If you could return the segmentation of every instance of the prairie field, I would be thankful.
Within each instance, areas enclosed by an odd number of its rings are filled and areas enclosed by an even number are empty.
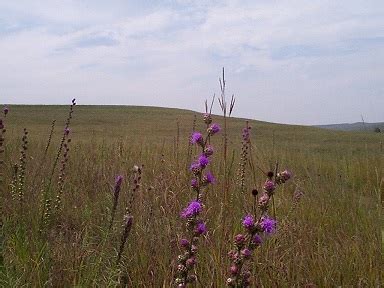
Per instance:
[[[180,248],[179,240],[186,232],[186,224],[179,214],[195,195],[191,185],[190,163],[200,154],[198,147],[190,144],[190,135],[195,130],[204,133],[207,129],[201,113],[177,109],[133,106],[74,106],[67,137],[62,137],[69,110],[67,106],[42,106],[11,105],[6,117],[1,116],[5,126],[1,170],[3,178],[1,184],[0,287],[173,287]],[[255,208],[256,197],[250,192],[255,189],[262,192],[267,172],[288,169],[294,177],[277,188],[269,212],[277,221],[277,229],[254,251],[250,267],[252,287],[379,287],[383,285],[382,232],[384,222],[382,217],[384,180],[384,133],[331,131],[307,126],[284,125],[251,120],[249,149],[242,158],[242,130],[246,125],[246,119],[226,118],[226,125],[222,116],[212,115],[213,122],[220,124],[222,130],[209,140],[214,149],[209,168],[217,180],[203,192],[201,218],[206,222],[207,232],[199,240],[196,265],[192,269],[198,280],[191,287],[226,287],[231,262],[227,254],[232,248],[234,235],[244,232],[241,219]],[[133,217],[131,229],[122,248],[124,217],[128,213]],[[115,179],[120,174],[123,178],[117,206],[113,209]],[[65,146],[59,150],[63,138]]]

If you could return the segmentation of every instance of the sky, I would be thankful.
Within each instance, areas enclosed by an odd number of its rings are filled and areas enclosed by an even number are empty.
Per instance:
[[[384,1],[380,0],[306,0],[194,1],[118,0],[114,1],[86,0],[12,1],[0,0],[0,104],[68,104],[73,97],[81,104],[136,105],[171,107],[203,111],[205,99],[220,95],[219,78],[225,66],[226,90],[227,98],[234,94],[237,99],[232,116],[281,123],[312,125],[361,121],[362,116],[366,122],[384,122]],[[220,108],[216,101],[213,112],[220,113]]]

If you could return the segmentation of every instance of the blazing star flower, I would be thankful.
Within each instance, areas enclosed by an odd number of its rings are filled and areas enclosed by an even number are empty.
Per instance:
[[[208,145],[204,150],[204,154],[207,158],[208,157],[212,155],[213,155],[214,151],[212,146],[210,145]]]
[[[267,217],[262,217],[261,222],[262,223],[260,223],[263,230],[265,232],[268,234],[272,234],[276,231],[276,227],[277,221],[271,218]]]
[[[118,175],[115,180],[115,186],[121,186],[123,180],[123,176],[122,175]]]
[[[194,257],[190,257],[192,258],[187,259],[186,264],[187,267],[193,267],[196,263],[196,258]]]
[[[201,212],[202,208],[201,203],[198,201],[191,201],[188,206],[181,212],[181,217],[184,218],[190,218],[197,215]]]
[[[191,186],[193,189],[197,189],[198,188],[198,184],[199,184],[197,179],[195,178],[194,177],[191,181]]]
[[[281,175],[285,181],[289,180],[292,176],[292,173],[290,171],[286,170],[285,169],[282,173],[281,171]]]
[[[261,235],[255,234],[252,239],[253,245],[254,243],[257,247],[258,246],[262,244],[262,238],[259,236]]]
[[[241,254],[245,259],[249,259],[251,256],[251,251],[249,249],[245,248],[242,250],[241,249]]]
[[[271,180],[267,180],[264,185],[264,189],[268,192],[273,192],[276,188],[276,184]]]
[[[200,155],[198,161],[199,164],[202,169],[206,167],[209,163],[209,159],[204,155]]]
[[[247,215],[243,218],[242,225],[247,229],[252,229],[254,227],[255,221],[253,216],[249,214]]]
[[[245,127],[247,128],[243,128],[243,130],[242,137],[245,142],[248,142],[250,138],[250,127]]]
[[[190,242],[186,239],[184,239],[184,238],[180,240],[180,245],[185,248],[186,248],[190,246]]]
[[[203,179],[203,180],[206,184],[210,184],[215,183],[216,180],[213,174],[211,173],[213,172],[208,171],[205,175]]]
[[[221,130],[220,126],[217,124],[215,123],[211,125],[207,130],[207,132],[211,135],[213,135],[217,133]]]
[[[201,221],[201,222],[198,223],[196,227],[195,232],[200,235],[202,235],[206,233],[207,231],[207,229],[205,223]]]
[[[211,114],[209,113],[204,113],[203,115],[203,119],[206,124],[211,124],[212,120]]]
[[[199,132],[193,132],[190,138],[190,143],[193,144],[202,144],[203,142],[203,135]]]
[[[194,174],[198,174],[196,173],[200,172],[200,166],[199,162],[195,162],[197,161],[193,162],[190,166],[190,172],[191,170]]]

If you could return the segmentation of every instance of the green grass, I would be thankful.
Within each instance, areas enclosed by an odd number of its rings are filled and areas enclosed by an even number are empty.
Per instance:
[[[186,168],[191,160],[188,155],[188,138],[193,126],[194,115],[197,115],[197,130],[205,128],[200,114],[186,110],[146,107],[94,106],[76,106],[71,125],[71,138],[66,183],[63,196],[63,209],[44,234],[40,233],[42,191],[47,184],[64,126],[68,108],[64,106],[11,106],[6,122],[4,163],[5,181],[1,194],[2,222],[0,237],[0,287],[65,287],[116,286],[125,277],[129,287],[171,287],[178,251],[178,239],[184,232],[183,222],[179,218],[179,213],[193,195],[189,187],[190,172]],[[252,206],[251,190],[256,187],[260,190],[265,177],[261,171],[272,170],[277,160],[281,169],[288,168],[295,174],[294,180],[279,188],[275,197],[277,218],[280,223],[278,233],[256,251],[253,282],[265,287],[301,287],[312,284],[322,287],[373,287],[382,285],[382,206],[384,155],[384,133],[329,131],[311,127],[282,125],[250,120],[252,140],[252,157],[256,170],[247,169],[246,185],[248,194],[243,195],[236,180],[241,144],[241,130],[245,123],[245,119],[230,119],[228,124],[229,146],[229,191],[231,196],[224,204],[223,177],[222,137],[218,136],[211,141],[217,151],[213,157],[212,169],[218,181],[205,195],[203,216],[207,221],[209,232],[199,246],[197,273],[199,280],[197,287],[224,287],[229,263],[226,253],[231,249],[233,236],[241,231],[241,218]],[[144,164],[141,189],[136,194],[133,212],[134,224],[120,264],[115,263],[121,235],[123,214],[132,190],[131,186],[132,168],[136,164]],[[25,190],[25,202],[22,208],[17,200],[12,199],[9,185],[12,178],[12,164],[18,162],[21,139],[24,126],[29,131]],[[126,176],[113,229],[108,233],[114,177],[119,174]],[[43,155],[53,118],[57,120],[52,142],[45,161]],[[292,209],[293,193],[298,187],[305,193],[296,209]],[[52,188],[46,193],[52,198],[57,192],[57,171],[55,171]],[[215,122],[222,123],[223,119],[215,115]]]

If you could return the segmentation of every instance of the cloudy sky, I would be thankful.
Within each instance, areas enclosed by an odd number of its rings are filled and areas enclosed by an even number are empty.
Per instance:
[[[10,104],[67,104],[75,96],[80,104],[114,104],[176,107],[202,111],[205,99],[219,93],[219,77],[223,66],[226,70],[228,96],[234,93],[237,99],[234,116],[284,123],[305,124],[323,124],[361,121],[361,114],[367,122],[384,121],[384,1],[380,0],[306,0],[194,1],[118,0],[114,1],[86,0],[13,1],[0,0],[0,102]]]

